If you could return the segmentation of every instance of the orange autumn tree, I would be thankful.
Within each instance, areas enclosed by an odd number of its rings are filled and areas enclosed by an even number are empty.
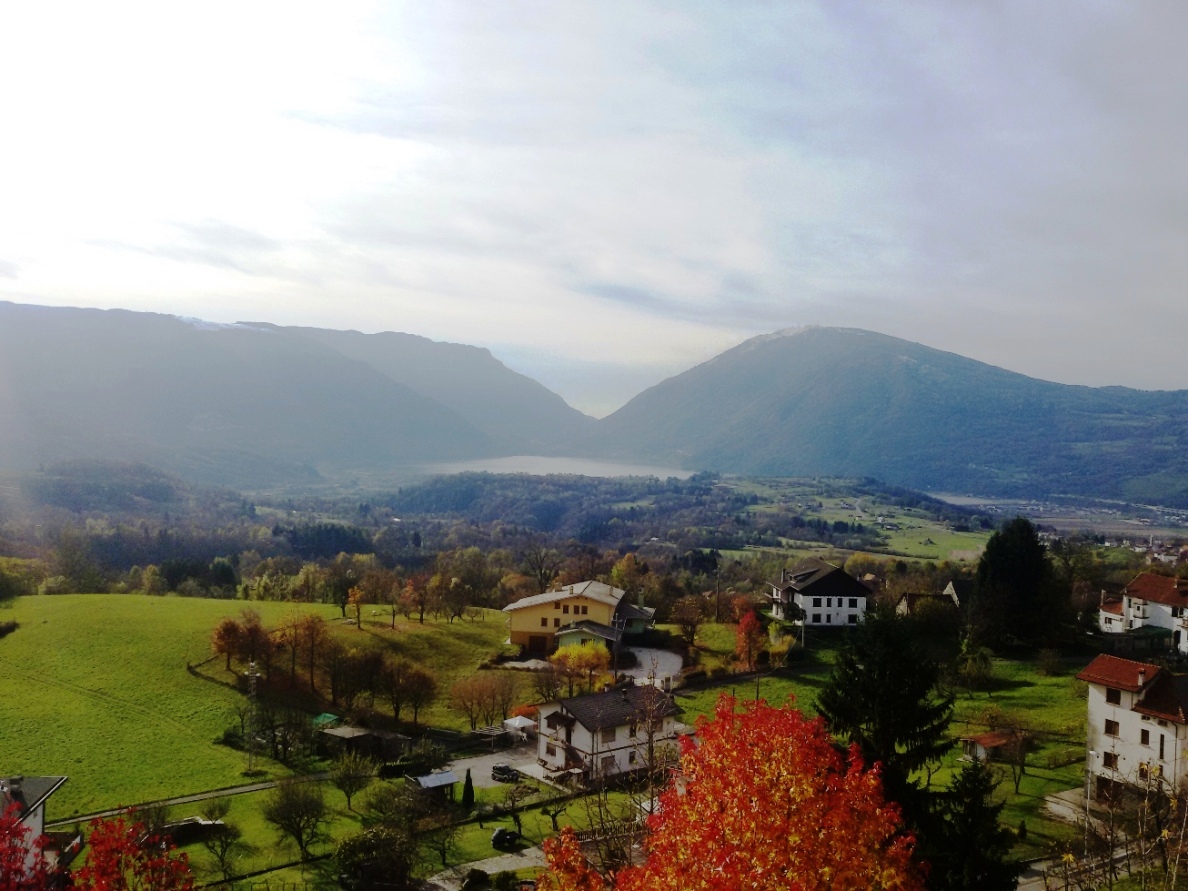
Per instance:
[[[649,820],[648,857],[642,865],[629,867],[605,882],[584,861],[571,832],[545,843],[549,867],[539,887],[553,891],[649,891],[660,888],[679,888],[688,891],[811,891],[818,889],[876,889],[910,891],[924,888],[920,871],[912,861],[914,838],[902,831],[898,808],[884,799],[878,772],[864,768],[855,749],[847,760],[841,756],[819,720],[810,720],[794,709],[772,707],[761,701],[738,713],[733,698],[721,697],[712,720],[698,722],[697,743],[682,739],[681,778],[661,795],[659,809]]]

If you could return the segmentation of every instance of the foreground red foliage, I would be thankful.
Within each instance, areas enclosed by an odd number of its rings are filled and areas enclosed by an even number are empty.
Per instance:
[[[17,817],[19,806],[13,803],[0,816],[0,891],[43,891],[49,887],[54,874],[42,854],[45,838],[30,839],[30,831]],[[32,863],[27,867],[26,862],[32,852]]]
[[[898,807],[885,801],[877,771],[864,769],[855,750],[843,760],[819,720],[809,720],[792,708],[774,708],[761,702],[738,714],[733,698],[722,697],[712,720],[699,722],[696,745],[690,740],[682,740],[681,778],[661,796],[659,810],[649,821],[648,857],[643,864],[625,869],[606,883],[585,862],[571,832],[545,843],[549,867],[540,886],[551,891],[638,891],[671,888],[686,891],[812,891],[828,889],[877,889],[911,891],[923,888],[922,877],[911,858],[915,840],[901,831]]]
[[[143,824],[118,817],[90,823],[88,841],[89,851],[85,865],[75,873],[73,886],[76,891],[192,891],[194,884],[186,854],[176,854],[170,842],[154,838],[141,841],[144,834]]]

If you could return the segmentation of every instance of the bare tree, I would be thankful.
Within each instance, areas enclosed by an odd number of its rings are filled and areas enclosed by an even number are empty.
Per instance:
[[[374,761],[363,755],[353,752],[345,752],[335,763],[329,773],[330,782],[346,796],[348,809],[353,811],[352,800],[354,795],[366,789],[375,778],[377,767]]]
[[[233,875],[236,855],[246,848],[242,841],[242,831],[235,825],[225,820],[230,808],[230,802],[226,797],[209,799],[201,809],[203,818],[213,823],[201,840],[203,846],[212,857],[223,880],[228,882]]]
[[[265,819],[279,831],[282,837],[292,838],[299,850],[302,859],[309,859],[311,845],[323,837],[323,831],[327,818],[327,808],[321,788],[316,783],[294,779],[286,779],[280,781],[265,800],[263,812]]]

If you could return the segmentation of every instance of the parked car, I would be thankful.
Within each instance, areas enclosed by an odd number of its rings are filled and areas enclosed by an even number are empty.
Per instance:
[[[497,849],[501,849],[513,846],[520,836],[513,830],[500,827],[495,829],[492,834],[491,841],[492,846]]]
[[[492,779],[501,782],[512,783],[517,782],[520,778],[520,772],[516,769],[507,764],[493,764],[491,773]]]

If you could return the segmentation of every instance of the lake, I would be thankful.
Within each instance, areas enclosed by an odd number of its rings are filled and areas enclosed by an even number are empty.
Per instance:
[[[673,477],[687,480],[695,471],[666,467],[575,458],[532,456],[512,456],[508,457],[423,465],[422,469],[429,474],[450,474],[468,472],[486,472],[490,473],[544,475],[565,474],[607,478],[631,476],[652,476],[662,479]]]

